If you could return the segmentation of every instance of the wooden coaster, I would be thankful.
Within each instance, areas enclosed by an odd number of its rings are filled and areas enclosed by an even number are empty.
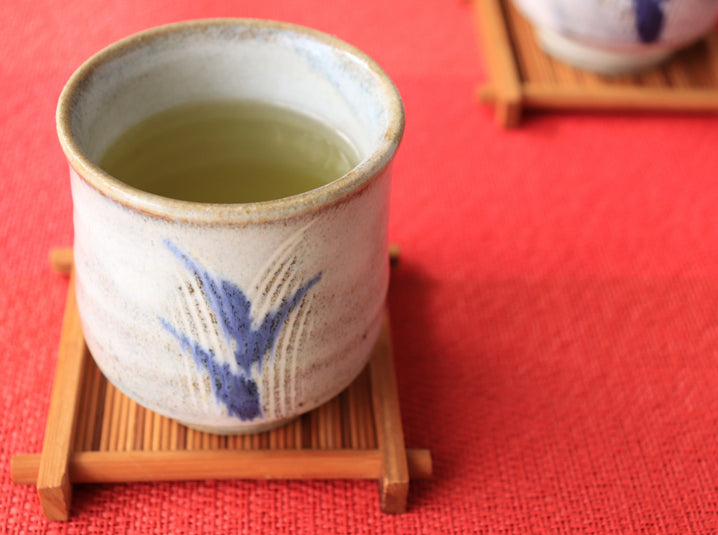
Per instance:
[[[516,9],[510,0],[473,0],[474,10],[481,33],[480,45],[488,63],[490,82],[478,89],[481,102],[494,105],[496,123],[506,128],[519,126],[523,108],[555,110],[665,111],[682,112],[718,112],[718,33],[714,30],[703,40],[693,46],[678,53],[659,67],[636,75],[604,76],[576,69],[545,54],[537,42],[531,25]]]
[[[344,392],[324,405],[281,428],[252,435],[220,436],[193,430],[140,406],[122,394],[107,381],[96,366],[85,344],[76,305],[71,249],[54,250],[51,256],[54,268],[71,274],[42,454],[14,455],[11,464],[11,476],[14,483],[36,485],[44,514],[49,520],[68,520],[70,511],[72,483],[123,482],[164,480],[217,479],[375,479],[379,481],[381,510],[390,513],[405,512],[409,478],[429,478],[433,469],[429,450],[405,450],[387,316],[367,368]]]

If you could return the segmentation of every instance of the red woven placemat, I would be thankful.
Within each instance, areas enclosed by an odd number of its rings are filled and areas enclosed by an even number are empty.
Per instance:
[[[718,227],[715,223],[718,120],[715,116],[585,115],[527,115],[518,131],[501,131],[473,97],[477,83],[486,79],[469,5],[451,0],[347,2],[290,1],[281,4],[238,1],[50,2],[10,2],[0,10],[0,173],[4,190],[0,198],[0,352],[2,356],[0,444],[0,524],[7,532],[184,533],[714,533],[718,516],[716,447],[718,395]],[[10,484],[9,457],[19,451],[40,451],[67,283],[47,270],[46,252],[54,245],[72,245],[71,206],[66,166],[54,133],[53,112],[62,84],[81,61],[102,46],[135,31],[169,21],[220,15],[266,17],[307,24],[338,35],[374,56],[396,82],[406,104],[407,131],[396,162],[389,238],[402,244],[402,261],[393,273],[389,302],[406,442],[431,449],[435,479],[412,484],[407,514],[390,518],[377,511],[375,483],[235,481],[78,486],[71,523],[47,525],[31,488]]]

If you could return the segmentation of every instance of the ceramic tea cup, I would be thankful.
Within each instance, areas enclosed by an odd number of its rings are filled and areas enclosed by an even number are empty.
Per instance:
[[[372,59],[344,42],[314,30],[278,22],[238,19],[215,19],[180,23],[148,30],[115,43],[89,59],[72,76],[61,94],[57,111],[58,136],[69,163],[74,210],[76,294],[87,345],[103,374],[122,392],[145,407],[195,428],[220,433],[255,432],[277,426],[327,401],[349,385],[366,364],[380,329],[388,284],[387,229],[392,159],[403,135],[403,105],[394,84]],[[274,103],[309,115],[344,135],[358,151],[359,163],[344,175],[323,186],[288,197],[260,202],[231,204],[195,202],[164,197],[132,187],[103,171],[97,161],[121,132],[153,114],[181,104],[209,99],[248,99]]]
[[[637,72],[654,66],[667,58],[675,51],[693,43],[706,35],[715,24],[718,11],[718,0],[513,0],[514,3],[533,24],[540,43],[547,53],[576,67],[605,74],[617,74]]]

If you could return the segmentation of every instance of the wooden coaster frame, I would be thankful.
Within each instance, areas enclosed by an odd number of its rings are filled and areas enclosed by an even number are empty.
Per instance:
[[[378,479],[381,510],[388,513],[405,512],[410,477],[429,478],[433,470],[429,450],[405,450],[387,317],[367,367],[351,386],[334,399],[281,428],[252,435],[220,436],[193,430],[144,408],[122,394],[107,381],[96,366],[85,344],[75,298],[75,282],[71,248],[52,251],[51,258],[55,270],[70,273],[70,280],[42,454],[14,455],[11,464],[11,476],[14,483],[36,485],[43,512],[49,520],[68,520],[70,513],[72,483],[83,483],[207,479]]]
[[[547,110],[710,112],[718,112],[718,33],[714,30],[702,41],[676,54],[661,66],[636,75],[605,76],[576,69],[544,53],[535,38],[532,26],[518,11],[509,0],[473,0],[474,10],[481,37],[479,45],[487,61],[490,81],[479,88],[478,96],[483,103],[494,105],[496,123],[506,128],[517,127],[520,123],[523,110],[527,108]]]

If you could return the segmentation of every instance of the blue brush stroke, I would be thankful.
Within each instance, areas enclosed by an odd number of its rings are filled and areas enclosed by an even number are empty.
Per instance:
[[[636,27],[640,40],[645,43],[652,43],[658,41],[665,23],[665,17],[662,5],[666,0],[633,0],[636,23]]]
[[[262,414],[257,384],[251,377],[251,366],[256,363],[260,372],[263,360],[274,348],[283,324],[293,309],[298,306],[311,288],[321,280],[321,272],[304,284],[274,310],[267,313],[257,329],[252,328],[251,302],[243,291],[232,282],[214,277],[197,262],[167,239],[165,245],[188,271],[196,278],[210,308],[216,316],[222,332],[229,346],[234,348],[234,357],[241,374],[233,374],[229,363],[217,361],[214,351],[205,349],[197,342],[192,340],[185,334],[178,332],[165,318],[159,318],[162,325],[179,342],[183,352],[191,354],[197,366],[206,370],[209,374],[214,395],[217,400],[227,406],[230,416],[236,416],[243,420],[250,420]]]
[[[191,340],[184,334],[180,333],[164,319],[160,318],[163,327],[178,340],[183,352],[191,354],[197,366],[205,369],[209,372],[211,386],[215,399],[227,406],[229,415],[238,417],[243,420],[251,420],[261,415],[261,409],[258,388],[256,382],[242,375],[232,374],[228,363],[220,363],[216,359],[213,351],[202,348],[200,344]]]

